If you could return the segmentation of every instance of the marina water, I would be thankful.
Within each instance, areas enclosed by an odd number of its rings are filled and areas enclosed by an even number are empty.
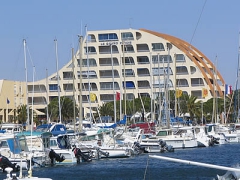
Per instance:
[[[217,174],[222,175],[226,173],[226,171],[184,164],[149,158],[148,154],[143,154],[127,158],[94,160],[89,163],[82,163],[77,165],[45,167],[41,168],[35,168],[33,171],[33,176],[42,177],[48,177],[54,180],[118,180],[173,180],[177,179],[186,180],[197,179],[201,180],[203,179],[210,180],[215,179]],[[174,152],[162,153],[151,153],[151,155],[158,155],[181,159],[186,160],[199,162],[230,167],[240,164],[240,158],[239,154],[240,150],[240,144],[225,144],[216,146],[204,148],[198,148],[175,150]],[[4,179],[6,177],[6,173],[0,172],[0,179]]]

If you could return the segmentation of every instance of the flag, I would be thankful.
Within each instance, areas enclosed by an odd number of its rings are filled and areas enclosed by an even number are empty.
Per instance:
[[[92,102],[96,101],[96,94],[92,93],[90,93],[90,101]]]
[[[177,89],[176,92],[176,98],[178,98],[182,96],[182,90]]]
[[[10,104],[10,101],[7,97],[7,104]]]
[[[116,92],[116,100],[120,100],[121,99],[120,94],[119,92]]]
[[[225,84],[225,95],[230,94],[232,94],[232,86],[230,85]]]
[[[202,97],[204,98],[208,96],[208,90],[205,88],[203,88],[202,91]]]

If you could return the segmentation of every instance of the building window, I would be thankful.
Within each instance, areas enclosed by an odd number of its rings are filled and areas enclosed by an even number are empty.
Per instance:
[[[171,55],[158,55],[160,56],[156,55],[153,55],[152,58],[152,62],[156,64],[156,62],[157,64],[159,60],[160,63],[168,63],[168,59],[170,64],[171,62],[172,64],[172,59]]]
[[[131,69],[125,69],[125,74],[126,78],[128,76],[134,76],[134,71]],[[124,69],[122,69],[122,76],[124,76]]]
[[[155,51],[164,51],[165,49],[164,50],[164,45],[161,43],[152,43],[152,50]]]
[[[81,74],[78,70],[77,75],[78,73],[78,78],[80,78],[80,73],[83,79],[91,78],[89,79],[96,78],[97,78],[97,75],[95,71],[82,71],[82,72]]]
[[[185,62],[185,56],[182,54],[176,54],[176,62]]]
[[[88,59],[87,61],[87,59],[83,59],[82,62],[82,67],[88,67],[88,63],[89,63],[89,67],[93,67],[97,66],[96,60],[92,58]],[[79,64],[80,60],[78,58],[78,67],[80,63]]]
[[[111,41],[118,40],[117,34],[113,33],[108,33],[110,34],[99,34],[98,37],[99,41]]]
[[[133,57],[125,57],[125,65],[134,65],[135,64],[134,61]],[[122,60],[122,64],[124,64],[124,62]],[[123,60],[123,58],[121,59]]]
[[[163,75],[167,75],[168,73],[168,67],[161,67],[159,68],[152,68],[152,72],[153,76],[156,76],[161,75],[159,76]],[[171,67],[169,67],[169,75],[172,75],[173,73]]]
[[[121,36],[122,40],[134,40],[133,34],[130,32],[123,32],[125,33],[121,33]]]
[[[127,82],[122,82],[123,86],[124,89],[126,83],[126,89],[134,89],[135,87],[135,86],[134,82],[130,81],[125,81]]]
[[[49,87],[49,91],[58,91],[58,85],[56,84],[50,84]]]
[[[177,75],[181,75],[188,74],[188,71],[186,66],[177,66],[176,69],[176,73]]]
[[[88,54],[95,53],[96,53],[96,51],[95,47],[91,46],[90,47],[86,48],[88,47],[84,47],[85,49],[85,53],[90,53]],[[87,50],[88,48],[88,52]]]
[[[149,58],[146,56],[138,56],[137,59],[138,64],[149,64]]]
[[[113,83],[111,82],[100,82],[100,89],[103,90],[112,90],[113,88]],[[114,89],[117,90],[115,89],[119,90],[120,88],[119,89],[119,84],[116,82],[114,82]]]
[[[127,52],[125,53],[130,52],[134,52],[134,49],[132,45],[124,45],[124,52]]]

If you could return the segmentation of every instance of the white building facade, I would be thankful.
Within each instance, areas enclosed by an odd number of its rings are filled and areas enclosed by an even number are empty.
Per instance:
[[[42,80],[32,83],[28,83],[29,103],[31,103],[33,95],[34,109],[44,113],[47,105],[52,99],[58,97],[58,86],[59,88],[60,96],[64,96],[72,98],[74,97],[77,104],[79,105],[80,95],[82,99],[81,107],[82,106],[85,114],[89,111],[90,107],[94,109],[103,103],[113,101],[117,93],[121,93],[121,99],[125,98],[129,100],[143,96],[147,96],[156,99],[167,83],[170,90],[174,90],[178,89],[187,94],[196,96],[200,100],[205,101],[215,96],[223,96],[225,83],[221,75],[217,70],[213,63],[202,53],[198,49],[186,42],[178,38],[169,35],[143,29],[138,30],[132,29],[123,29],[121,30],[88,31],[72,60],[59,70],[59,85],[58,82],[57,72]],[[203,88],[206,92],[203,98]],[[92,101],[89,100],[91,95]]]

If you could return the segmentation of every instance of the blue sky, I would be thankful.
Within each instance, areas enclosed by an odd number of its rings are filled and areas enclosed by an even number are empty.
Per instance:
[[[56,65],[54,45],[54,39],[58,39],[58,48],[59,66],[60,68],[68,62],[71,58],[71,47],[77,49],[78,40],[77,35],[82,33],[81,26],[87,25],[89,30],[123,29],[128,28],[138,29],[143,28],[171,35],[190,42],[192,38],[192,45],[199,49],[203,53],[215,64],[226,82],[234,87],[237,77],[238,54],[240,23],[240,0],[207,0],[199,24],[197,25],[205,0],[149,0],[145,1],[129,0],[120,0],[116,1],[110,0],[43,0],[39,1],[27,0],[4,0],[0,2],[0,59],[1,63],[0,70],[0,79],[19,80],[25,81],[23,46],[23,39],[27,39],[27,46],[32,59],[28,58],[28,68],[29,80],[32,80],[32,69],[34,63],[36,70],[36,75],[35,80],[46,78],[46,68],[49,75],[56,71]]]

